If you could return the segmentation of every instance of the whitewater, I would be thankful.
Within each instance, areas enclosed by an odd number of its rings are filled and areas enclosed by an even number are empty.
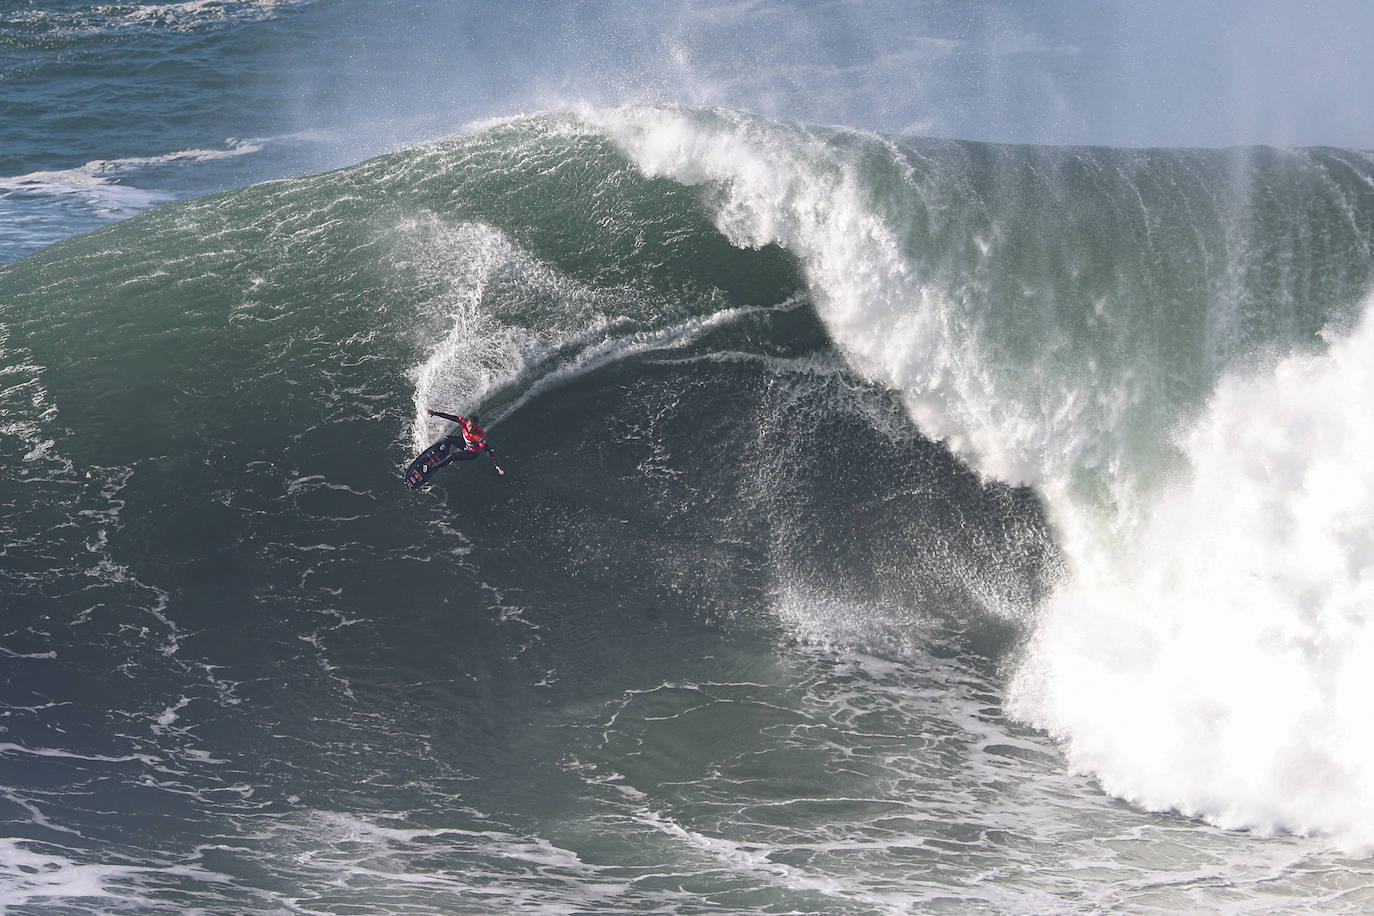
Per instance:
[[[1374,154],[1335,146],[1143,146],[958,138],[960,109],[932,106],[959,47],[1073,61],[1077,34],[1039,44],[989,6],[967,19],[866,4],[849,11],[716,6],[678,10],[671,35],[609,6],[549,21],[464,7],[372,6],[372,40],[329,3],[211,1],[99,7],[76,2],[6,15],[6,92],[29,117],[0,131],[0,387],[0,913],[576,913],[1365,912],[1374,902],[1374,732],[1364,711],[1374,680],[1374,493],[1364,469],[1374,444]],[[508,475],[481,464],[446,468],[424,494],[402,489],[399,469],[447,428],[425,410],[480,413]],[[459,45],[483,88],[379,110],[377,98],[449,70]],[[555,52],[522,71],[501,36],[520,33]],[[871,88],[913,67],[929,79],[904,100]],[[726,41],[745,22],[771,24],[778,45]],[[823,39],[841,23],[863,38],[841,60]],[[305,61],[283,51],[308,32],[317,52]],[[229,78],[206,62],[230,60],[255,78]]]

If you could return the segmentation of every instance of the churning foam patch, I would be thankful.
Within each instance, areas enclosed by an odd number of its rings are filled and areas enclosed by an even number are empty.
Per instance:
[[[1362,324],[1317,356],[1291,356],[1264,372],[1228,375],[1179,444],[1187,460],[1187,475],[1148,504],[1139,533],[1126,544],[1109,544],[1062,511],[1059,520],[1074,577],[1052,600],[1012,689],[1011,711],[1063,738],[1074,767],[1097,775],[1107,790],[1152,809],[1178,809],[1228,827],[1327,833],[1351,848],[1374,846],[1374,724],[1367,707],[1374,690],[1374,488],[1368,467],[1374,444],[1374,303],[1369,303]]]
[[[170,193],[140,189],[122,182],[141,172],[167,165],[197,164],[231,159],[262,152],[266,140],[243,140],[230,138],[223,149],[194,148],[159,155],[93,160],[75,168],[34,172],[10,177],[0,177],[0,191],[8,195],[33,195],[80,196],[90,198],[93,206],[105,206],[116,215],[130,211],[136,211],[174,198]]]
[[[169,169],[179,169],[261,153],[268,141],[228,139],[223,149],[187,149],[159,155],[96,160],[68,169],[39,171],[13,176],[0,176],[0,260],[13,259],[109,222],[126,219],[175,200],[185,194],[151,186],[163,181]]]
[[[311,4],[315,0],[181,0],[177,2],[78,5],[71,9],[48,9],[17,13],[16,22],[49,27],[55,34],[84,36],[117,35],[142,31],[161,31],[184,32],[218,28],[273,18],[279,10]]]

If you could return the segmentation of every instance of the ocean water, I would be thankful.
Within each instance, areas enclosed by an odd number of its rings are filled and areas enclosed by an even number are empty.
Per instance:
[[[1374,907],[1374,492],[1365,469],[1374,447],[1374,155],[1341,148],[1183,148],[995,142],[931,108],[940,80],[890,93],[891,76],[1006,24],[995,6],[906,12],[901,6],[615,8],[499,12],[461,5],[205,0],[190,3],[10,4],[0,25],[0,615],[0,913],[1360,913]],[[399,470],[447,428],[424,411],[480,412],[506,476],[481,461],[445,469],[425,493],[403,490]],[[777,42],[737,36],[742,22],[769,25]]]

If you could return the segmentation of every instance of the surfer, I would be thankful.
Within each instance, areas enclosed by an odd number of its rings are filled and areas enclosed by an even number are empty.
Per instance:
[[[454,460],[464,461],[476,458],[481,452],[485,451],[500,475],[504,475],[504,471],[497,462],[487,442],[484,429],[480,426],[476,415],[464,417],[426,409],[430,417],[440,417],[459,424],[460,435],[448,435],[441,441],[445,445],[443,457],[430,467],[431,472]]]

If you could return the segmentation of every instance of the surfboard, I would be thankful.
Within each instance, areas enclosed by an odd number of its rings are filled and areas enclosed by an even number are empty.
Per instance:
[[[439,461],[444,455],[448,443],[444,440],[440,440],[422,451],[407,468],[403,475],[404,486],[408,489],[417,489],[427,484],[431,478],[440,468]]]

